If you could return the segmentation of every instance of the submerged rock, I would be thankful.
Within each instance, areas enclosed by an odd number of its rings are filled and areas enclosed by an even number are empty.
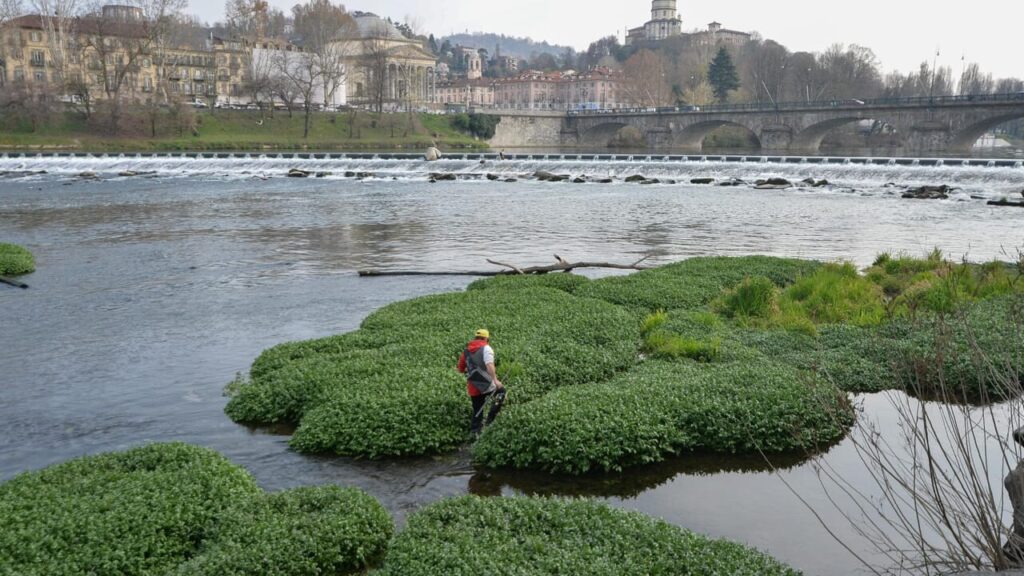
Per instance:
[[[496,181],[500,179],[498,175],[490,173],[486,175],[487,180],[492,181]]]
[[[747,183],[741,179],[732,178],[732,179],[721,181],[716,185],[723,187],[734,187],[741,186]]]
[[[453,181],[457,180],[456,174],[452,173],[431,173],[429,178],[433,181]]]
[[[760,190],[785,189],[792,187],[793,183],[786,179],[775,177],[776,178],[760,179],[755,182],[754,188]]]
[[[513,183],[518,182],[518,179],[516,178],[508,178],[504,180],[504,182],[509,183]]]
[[[295,168],[291,168],[287,173],[287,177],[292,178],[308,178],[311,174],[311,172]]]
[[[639,182],[641,183],[647,181],[647,177],[640,175],[633,175],[626,177],[624,181],[628,183],[635,183]]]
[[[987,205],[991,206],[1010,207],[1019,207],[1024,208],[1024,201],[1012,201],[1006,198],[1001,198],[1003,199],[988,201]]]
[[[803,180],[800,183],[808,186],[817,188],[821,187],[830,186],[831,184],[828,180],[824,179],[820,180],[816,180],[813,178],[807,178]]]
[[[940,185],[938,186],[923,186],[909,189],[902,194],[902,198],[907,199],[948,199],[951,192],[956,189],[947,185]]]
[[[642,181],[640,181],[641,186],[642,185],[660,184],[662,182],[658,179],[646,179]]]
[[[89,180],[98,180],[99,176],[95,173],[86,171],[87,172],[82,172],[77,175],[78,179]]]
[[[560,182],[567,181],[571,178],[567,175],[558,175],[545,171],[538,171],[534,173],[534,177],[540,181],[553,182]]]
[[[315,176],[317,177],[315,178],[323,178],[334,175],[330,172],[317,172]]]
[[[694,178],[690,180],[690,184],[701,185],[709,185],[715,182],[715,178]]]

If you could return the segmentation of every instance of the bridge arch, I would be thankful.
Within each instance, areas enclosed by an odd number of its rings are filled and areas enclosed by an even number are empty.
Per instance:
[[[589,128],[579,134],[579,145],[584,146],[603,148],[608,147],[620,130],[631,125],[624,122],[607,122]]]
[[[802,153],[813,154],[819,153],[823,140],[833,131],[848,125],[868,120],[877,122],[877,119],[861,115],[857,116],[843,116],[823,121],[810,125],[795,135],[790,147],[793,151]]]
[[[703,148],[705,139],[718,129],[725,127],[739,127],[749,133],[757,143],[757,147],[761,148],[761,139],[759,134],[749,126],[737,122],[725,120],[709,120],[689,125],[673,131],[673,146],[687,151],[700,152]]]
[[[948,147],[950,152],[958,154],[967,154],[971,152],[974,146],[980,138],[990,131],[1002,124],[1010,122],[1024,118],[1024,111],[1015,113],[999,115],[987,119],[968,126],[955,133],[952,137]]]

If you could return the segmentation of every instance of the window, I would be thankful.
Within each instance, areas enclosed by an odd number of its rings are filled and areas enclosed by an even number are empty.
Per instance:
[[[41,71],[37,71],[35,72],[34,73],[34,80],[37,82],[45,82],[46,78],[46,76],[45,72]]]
[[[32,50],[31,55],[31,62],[32,66],[39,67],[43,67],[45,64],[45,56],[43,50]]]
[[[32,31],[34,32],[30,32],[30,40],[33,42],[41,42],[42,40],[42,33],[37,31]]]
[[[153,90],[153,86],[152,77],[146,76],[143,80],[143,92],[150,92]]]
[[[20,68],[16,68],[14,71],[14,80],[17,81],[23,81],[25,77],[25,75],[24,70]]]

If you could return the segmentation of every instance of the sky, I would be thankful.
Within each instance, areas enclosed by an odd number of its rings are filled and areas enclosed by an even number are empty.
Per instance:
[[[765,38],[776,40],[793,51],[821,52],[833,43],[858,44],[873,48],[885,70],[909,71],[936,57],[939,65],[951,66],[958,77],[964,61],[977,63],[997,77],[1024,77],[1024,62],[1016,45],[1024,10],[1023,0],[977,0],[947,4],[930,0],[774,0],[734,0],[730,2],[689,2],[682,0],[678,3],[685,31],[704,27],[714,20],[731,29],[758,32]],[[421,31],[439,36],[468,31],[484,31],[531,38],[584,49],[597,38],[618,34],[621,40],[626,28],[639,26],[650,19],[650,0],[377,0],[345,0],[346,9],[372,12],[399,21],[413,21]],[[192,12],[208,22],[223,17],[223,0],[191,0]],[[287,11],[297,0],[269,0],[273,5]]]

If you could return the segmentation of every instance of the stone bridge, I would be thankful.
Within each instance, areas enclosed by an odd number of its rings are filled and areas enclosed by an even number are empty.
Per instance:
[[[906,155],[958,155],[968,153],[980,137],[999,125],[1024,117],[1024,93],[1010,94],[886,100],[783,103],[776,105],[723,105],[700,109],[674,108],[557,113],[501,112],[502,120],[491,143],[492,147],[564,147],[605,148],[621,129],[632,126],[638,130],[650,148],[700,152],[706,136],[725,126],[741,127],[756,137],[762,150],[775,153],[816,155],[822,142],[832,130],[868,119],[884,125],[898,145],[891,153]]]

